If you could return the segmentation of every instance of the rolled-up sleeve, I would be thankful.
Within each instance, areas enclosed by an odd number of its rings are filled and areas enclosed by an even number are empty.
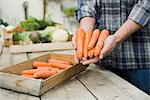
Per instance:
[[[76,11],[76,18],[79,22],[83,17],[89,16],[87,17],[92,17],[96,18],[96,0],[78,0],[78,7]]]
[[[139,24],[143,26],[148,25],[150,24],[150,0],[139,0],[139,1],[133,8],[128,18],[133,20]]]

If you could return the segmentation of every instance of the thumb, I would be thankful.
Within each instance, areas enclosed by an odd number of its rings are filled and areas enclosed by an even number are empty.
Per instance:
[[[104,43],[104,46],[101,51],[99,58],[102,59],[108,54],[112,51],[112,46],[108,43]]]

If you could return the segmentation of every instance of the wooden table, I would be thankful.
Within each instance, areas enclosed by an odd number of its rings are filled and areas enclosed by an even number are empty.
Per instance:
[[[113,73],[109,71],[104,69],[104,68],[93,65],[90,65],[87,70],[63,83],[59,85],[45,94],[40,97],[36,97],[29,95],[24,94],[15,92],[9,90],[1,89],[0,87],[0,100],[150,100],[150,96],[140,90],[123,79]],[[5,47],[2,49],[2,53],[0,57],[0,68],[2,68],[15,64],[34,58],[50,52],[32,53],[14,54],[10,54],[9,50],[10,49]],[[59,51],[59,53],[67,53],[71,54],[73,52],[71,51]]]

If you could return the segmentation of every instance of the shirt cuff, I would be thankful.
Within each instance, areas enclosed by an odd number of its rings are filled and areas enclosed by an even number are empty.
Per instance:
[[[150,11],[142,6],[137,4],[133,7],[133,8],[128,18],[133,20],[144,27],[145,26],[148,24],[150,24]]]
[[[81,9],[80,8],[76,10],[76,20],[78,20],[80,22],[81,19],[85,17],[91,17],[96,18],[95,13],[96,12],[92,11],[83,9]]]

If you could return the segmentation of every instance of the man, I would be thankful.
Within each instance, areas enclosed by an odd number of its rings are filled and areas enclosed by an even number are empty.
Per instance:
[[[86,33],[88,29],[89,30],[93,31],[95,28],[99,28],[100,30],[105,29],[109,30],[112,34],[105,40],[104,45],[99,58],[94,58],[85,61],[81,63],[84,64],[96,63],[98,60],[100,65],[105,67],[109,69],[127,80],[139,88],[147,93],[150,93],[150,0],[78,0],[78,8],[76,12],[77,19],[80,23],[80,27],[82,27]],[[77,62],[80,59],[76,59]]]

